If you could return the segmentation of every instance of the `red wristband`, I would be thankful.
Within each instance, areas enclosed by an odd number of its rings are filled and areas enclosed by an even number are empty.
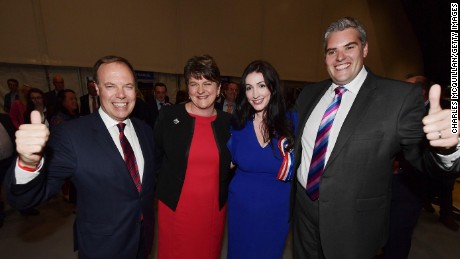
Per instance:
[[[34,168],[21,165],[19,159],[18,160],[17,165],[19,165],[17,166],[23,170],[30,172],[35,172],[37,170],[38,166],[37,166]]]

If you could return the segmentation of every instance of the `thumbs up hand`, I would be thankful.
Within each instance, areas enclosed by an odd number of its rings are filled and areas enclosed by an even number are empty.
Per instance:
[[[32,111],[31,116],[31,124],[22,124],[16,132],[16,148],[19,155],[19,162],[21,166],[25,166],[31,168],[36,168],[42,157],[43,151],[46,145],[50,133],[47,126],[41,123],[41,116],[40,112],[36,111]]]
[[[423,129],[429,142],[432,147],[436,147],[442,153],[447,149],[455,147],[458,143],[458,134],[451,134],[451,109],[442,109],[440,104],[441,98],[441,87],[436,84],[431,87],[429,92],[429,96],[430,108],[427,116],[424,117],[422,121],[424,126]]]

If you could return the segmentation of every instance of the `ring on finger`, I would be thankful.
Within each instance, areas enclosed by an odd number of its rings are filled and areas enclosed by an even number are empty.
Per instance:
[[[438,138],[441,139],[442,138],[442,134],[441,131],[438,131]]]

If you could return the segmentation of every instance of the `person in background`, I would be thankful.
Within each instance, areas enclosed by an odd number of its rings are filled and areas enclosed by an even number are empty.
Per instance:
[[[59,90],[56,109],[57,113],[51,117],[50,122],[50,128],[52,129],[58,125],[67,121],[75,119],[79,117],[78,110],[78,105],[75,92],[70,89],[64,89],[60,91]],[[72,204],[75,206],[76,202],[76,189],[74,185],[70,180],[66,180],[61,189],[62,190],[63,200]]]
[[[28,93],[27,95],[26,110],[24,117],[24,122],[30,124],[30,116],[31,112],[35,110],[39,111],[42,119],[42,123],[48,126],[49,126],[49,118],[47,115],[44,93],[43,91],[37,88],[31,88]]]
[[[223,94],[225,98],[220,103],[216,102],[216,109],[219,109],[229,113],[233,113],[235,109],[236,106],[235,101],[237,96],[239,92],[239,85],[235,82],[228,82],[223,89]]]
[[[158,177],[157,191],[158,203],[158,259],[198,258],[203,259],[214,259],[220,256],[226,212],[226,206],[230,176],[230,154],[226,146],[230,136],[230,114],[214,109],[214,103],[220,91],[220,72],[214,59],[207,55],[193,57],[187,61],[184,70],[184,76],[190,98],[189,103],[174,105],[160,111],[154,130],[154,139],[157,146],[158,154],[162,161]]]
[[[167,95],[167,88],[165,84],[161,82],[156,82],[152,90],[154,98],[151,99],[147,101],[147,107],[149,111],[150,117],[147,121],[152,127],[154,127],[159,111],[163,108],[161,107],[166,107],[172,105],[168,100]]]
[[[167,88],[165,84],[160,82],[157,82],[154,86],[153,90],[154,98],[156,106],[157,111],[161,110],[162,107],[172,105],[167,98]]]
[[[95,80],[88,80],[87,83],[87,89],[88,93],[80,97],[80,116],[84,116],[90,114],[94,112],[99,108],[100,104],[99,97],[97,96],[96,85],[94,81]]]
[[[284,250],[286,240],[289,230],[289,199],[291,187],[290,181],[293,175],[293,156],[294,132],[296,117],[296,113],[287,113],[278,74],[271,64],[265,61],[256,60],[249,64],[243,72],[241,85],[242,90],[236,99],[236,109],[232,126],[231,136],[228,147],[232,156],[232,163],[236,165],[236,171],[229,187],[228,210],[228,259],[273,258],[281,258]]]
[[[12,105],[10,110],[9,115],[13,124],[14,125],[16,130],[18,129],[20,125],[24,123],[24,116],[26,111],[26,107],[27,99],[26,101],[27,94],[31,87],[28,84],[24,84],[20,86],[19,91],[19,96],[18,100],[15,100]]]
[[[140,88],[136,88],[136,103],[132,113],[131,113],[130,117],[135,117],[139,119],[144,121],[153,127],[154,122],[153,119],[153,114],[151,110],[149,108],[146,102],[143,93],[138,89]]]
[[[58,99],[58,93],[63,90],[65,89],[65,87],[64,78],[60,75],[56,75],[52,78],[53,82],[54,89],[49,91],[45,93],[45,101],[47,105],[47,109],[49,114],[49,116],[53,116],[57,113]]]
[[[13,102],[19,98],[18,92],[18,88],[19,84],[18,80],[12,78],[7,80],[7,84],[10,91],[4,96],[4,111],[8,114],[10,110]]]
[[[16,166],[8,171],[5,181],[10,204],[17,208],[27,208],[45,201],[57,193],[66,179],[71,179],[78,191],[78,206],[74,227],[74,243],[80,259],[99,258],[126,258],[147,259],[153,245],[154,221],[154,203],[155,173],[156,169],[152,128],[136,118],[129,118],[136,101],[134,68],[125,58],[114,56],[107,56],[98,60],[94,66],[94,78],[101,103],[101,108],[97,112],[61,124],[51,129],[51,134],[46,126],[42,124],[39,113],[34,111],[31,115],[31,124],[21,125],[16,140],[19,156],[16,162]],[[46,154],[42,157],[44,150]]]
[[[64,89],[58,93],[58,99],[56,108],[57,113],[51,117],[50,126],[53,127],[58,125],[62,123],[79,117],[79,111],[78,104],[75,92],[70,89]]]
[[[177,90],[176,96],[176,100],[175,104],[181,104],[185,103],[189,101],[189,97],[187,92],[184,90],[179,90],[178,92]]]
[[[393,160],[398,152],[402,151],[404,156],[417,170],[442,175],[458,175],[460,166],[457,134],[452,134],[450,128],[450,110],[442,110],[440,106],[440,85],[432,86],[430,90],[430,109],[426,117],[420,86],[384,78],[373,74],[363,63],[369,51],[366,31],[357,19],[346,17],[333,22],[324,33],[324,59],[330,79],[304,87],[296,102],[299,124],[294,148],[296,177],[292,187],[293,231],[294,258],[338,258],[342,259],[373,258],[386,243],[388,235]]]

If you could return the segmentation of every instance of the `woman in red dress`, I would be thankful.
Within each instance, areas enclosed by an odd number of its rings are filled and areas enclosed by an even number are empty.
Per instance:
[[[186,258],[214,259],[220,257],[222,238],[225,222],[228,185],[230,178],[230,154],[226,146],[228,140],[230,136],[230,114],[214,109],[214,103],[220,92],[220,72],[214,60],[209,56],[205,55],[192,58],[188,60],[184,69],[184,76],[190,98],[189,102],[168,107],[160,111],[154,131],[155,141],[159,154],[162,158],[157,185],[159,234],[158,239],[158,259],[165,259],[171,258],[175,259]]]

